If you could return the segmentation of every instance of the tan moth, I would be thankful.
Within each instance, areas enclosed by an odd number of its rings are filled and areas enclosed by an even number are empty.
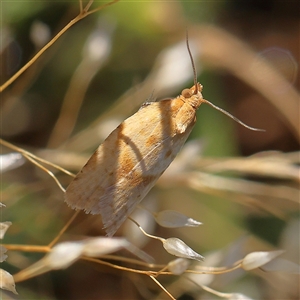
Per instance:
[[[184,89],[178,97],[155,102],[146,103],[134,114],[119,125],[105,140],[98,148],[67,188],[65,195],[65,200],[70,207],[79,210],[83,210],[88,213],[101,215],[104,228],[108,236],[113,236],[118,229],[147,194],[177,155],[192,131],[196,121],[196,111],[202,103],[206,103],[219,110],[244,126],[252,130],[260,130],[246,125],[222,109],[217,107],[202,97],[202,85],[198,83],[194,64],[187,39],[187,47],[192,63],[194,74],[194,86],[189,89]]]

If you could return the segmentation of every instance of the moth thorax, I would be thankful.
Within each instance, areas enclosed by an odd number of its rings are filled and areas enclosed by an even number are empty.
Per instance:
[[[203,98],[201,93],[199,91],[196,95],[192,95],[188,100],[187,102],[195,109],[199,109],[198,108],[201,104],[203,102]]]

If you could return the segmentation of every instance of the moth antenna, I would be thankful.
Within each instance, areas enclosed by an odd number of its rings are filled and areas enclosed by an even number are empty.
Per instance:
[[[197,94],[198,92],[197,75],[197,74],[194,62],[190,48],[189,44],[188,35],[188,30],[186,30],[186,39],[187,49],[190,57],[193,70],[194,78],[194,83],[195,89],[194,94]]]
[[[230,114],[230,113],[223,109],[215,105],[209,101],[204,99],[201,100],[203,101],[201,102],[206,103],[217,110],[221,112],[235,121],[246,128],[254,131],[258,131],[265,132],[265,130],[263,129],[256,128],[249,126],[234,116]]]

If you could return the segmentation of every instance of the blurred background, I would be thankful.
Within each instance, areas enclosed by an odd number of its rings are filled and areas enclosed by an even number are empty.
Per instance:
[[[184,149],[144,201],[146,206],[153,211],[168,209],[176,210],[203,223],[200,228],[166,229],[155,224],[150,214],[139,209],[135,217],[149,233],[165,237],[176,236],[207,258],[206,264],[213,266],[229,265],[252,251],[284,249],[286,259],[299,263],[299,83],[299,27],[299,1],[242,1],[194,2],[183,1],[169,2],[144,1],[134,2],[121,1],[89,16],[73,26],[1,94],[1,138],[76,173],[107,135],[146,101],[177,96],[183,89],[193,86],[193,72],[185,42],[187,30],[199,80],[203,87],[204,98],[225,109],[250,126],[265,129],[266,132],[249,131],[209,106],[202,105],[197,112],[197,123]],[[1,213],[2,221],[11,221],[12,225],[2,241],[6,244],[46,245],[53,239],[73,213],[63,201],[63,194],[53,180],[30,162],[19,159],[10,170],[6,169],[1,178],[1,200],[6,206]],[[149,278],[79,261],[66,270],[52,272],[18,283],[17,290],[21,299],[168,299]],[[0,84],[2,85],[24,65],[80,11],[78,2],[21,1],[1,3],[1,63]],[[201,282],[225,293],[240,292],[253,299],[299,299],[299,276],[290,274],[258,272],[238,272],[203,279],[198,275]],[[160,263],[166,263],[173,258],[165,252],[158,242],[143,238],[130,223],[126,223],[117,234],[123,235],[151,255]],[[81,214],[69,228],[63,241],[104,234],[100,217]],[[220,299],[195,286],[184,288],[187,283],[176,277],[166,276],[161,281],[177,299]],[[37,261],[43,254],[9,251],[2,268],[13,274]],[[66,188],[72,178],[57,172],[57,177]],[[1,154],[9,154],[11,150],[1,145]],[[104,3],[96,1],[92,8]],[[7,292],[6,299],[15,299]]]

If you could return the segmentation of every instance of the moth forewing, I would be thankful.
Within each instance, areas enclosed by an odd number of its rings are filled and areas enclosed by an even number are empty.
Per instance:
[[[187,37],[187,47],[191,60],[194,76],[194,86],[189,89],[184,89],[179,97],[158,102],[146,103],[132,116],[119,125],[98,148],[86,164],[69,185],[65,194],[65,201],[73,208],[83,210],[88,213],[101,215],[105,230],[108,236],[112,236],[132,212],[136,206],[146,195],[173,160],[188,137],[196,121],[196,111],[202,103],[206,103],[225,114],[250,130],[262,131],[245,124],[224,110],[216,106],[202,97],[202,85],[198,84],[195,65],[191,53]]]
[[[196,110],[202,102],[202,94],[198,91],[196,95],[194,86],[186,98],[183,93],[176,98],[152,103],[145,106],[118,126],[98,148],[67,188],[65,198],[66,202],[73,208],[83,210],[88,213],[101,215],[105,230],[108,236],[112,236],[121,225],[133,211],[136,206],[146,195],[173,160],[188,137],[196,121]]]

